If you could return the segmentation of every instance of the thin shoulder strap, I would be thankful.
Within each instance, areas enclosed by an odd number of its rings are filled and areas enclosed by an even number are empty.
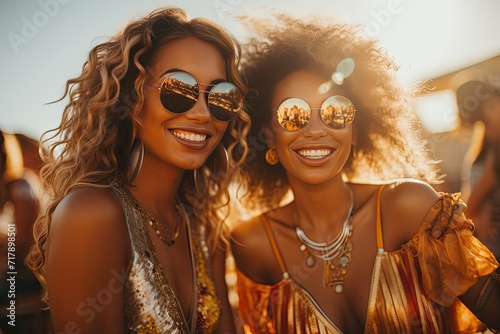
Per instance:
[[[376,216],[376,223],[377,245],[377,249],[378,253],[383,253],[384,251],[383,236],[382,231],[381,210],[381,193],[385,186],[385,184],[381,185],[378,191],[377,197]]]
[[[260,217],[261,221],[262,221],[267,233],[270,242],[274,253],[279,264],[283,274],[287,274],[286,268],[283,261],[277,245],[277,243],[269,221],[266,215],[262,214]]]

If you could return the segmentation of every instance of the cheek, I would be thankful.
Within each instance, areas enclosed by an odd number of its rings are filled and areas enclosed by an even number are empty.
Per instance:
[[[151,124],[162,123],[180,115],[173,114],[169,112],[164,108],[159,100],[158,96],[154,94],[145,95],[145,99],[142,107],[138,115],[139,118],[145,127],[147,123]]]
[[[157,107],[153,100],[154,100],[154,97],[150,94],[146,93],[144,98],[144,102],[138,116],[141,121],[144,121],[150,118],[151,118],[154,113],[154,111]]]
[[[217,136],[219,139],[222,138],[222,137],[226,131],[229,125],[229,123],[227,122],[220,122],[213,119],[212,120],[213,124],[214,122],[214,126],[217,130]]]
[[[274,117],[270,119],[268,130],[269,128],[270,132],[272,135],[271,137],[277,145],[284,144],[291,141],[295,139],[300,132],[301,131],[292,132],[294,131],[288,131],[286,130],[280,125],[275,117]]]
[[[268,127],[275,135],[280,133],[287,132],[278,122],[276,118],[277,117],[273,117],[264,125],[268,125]]]
[[[282,129],[282,131],[280,131],[274,132],[274,147],[278,155],[282,157],[284,159],[285,155],[289,154],[289,147],[292,142],[296,139],[297,134],[292,132],[288,132]]]
[[[353,145],[355,141],[354,136],[353,129],[351,125],[344,133],[343,131],[342,137],[343,142],[348,142],[349,144],[349,146]]]

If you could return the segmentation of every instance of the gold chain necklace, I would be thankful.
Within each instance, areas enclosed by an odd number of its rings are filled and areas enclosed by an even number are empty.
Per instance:
[[[161,241],[165,244],[170,247],[170,246],[174,245],[179,235],[180,229],[183,213],[181,206],[176,199],[175,206],[176,215],[173,226],[168,232],[166,236],[161,232],[162,226],[144,207],[143,210],[149,220],[149,225],[154,229],[155,233]]]
[[[301,243],[300,248],[305,257],[307,267],[314,267],[316,262],[315,257],[323,261],[323,265],[324,287],[332,287],[337,294],[343,292],[343,284],[345,276],[347,273],[347,268],[351,260],[351,252],[353,247],[351,238],[353,230],[353,226],[350,218],[354,204],[353,193],[349,186],[346,184],[350,194],[351,201],[347,216],[338,235],[331,241],[319,243],[314,241],[307,237],[303,230],[299,226],[297,222],[297,215],[294,211],[293,218],[293,224],[295,227],[296,234]]]

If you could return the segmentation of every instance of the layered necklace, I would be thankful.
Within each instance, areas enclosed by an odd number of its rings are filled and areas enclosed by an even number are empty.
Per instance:
[[[353,247],[351,239],[353,230],[353,226],[350,218],[354,205],[353,193],[349,186],[346,184],[348,190],[350,194],[350,206],[345,220],[338,235],[334,239],[327,242],[316,242],[307,237],[298,224],[296,211],[293,215],[293,222],[297,236],[301,243],[300,249],[304,255],[307,267],[314,267],[316,263],[316,258],[323,261],[323,265],[324,287],[330,287],[337,293],[342,293],[345,275],[347,274],[347,268],[351,260],[351,252]]]
[[[165,229],[162,224],[157,221],[146,209],[142,208],[142,212],[143,211],[147,217],[149,221],[149,225],[154,229],[155,233],[162,242],[168,246],[174,245],[179,235],[182,218],[184,214],[183,208],[181,208],[182,204],[179,204],[177,197],[174,204],[176,213],[174,222],[170,225],[165,234],[163,232]]]

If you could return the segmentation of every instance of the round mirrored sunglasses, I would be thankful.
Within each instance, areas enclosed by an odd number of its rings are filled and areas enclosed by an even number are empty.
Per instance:
[[[341,129],[347,127],[353,122],[355,114],[355,109],[353,103],[346,97],[339,95],[329,96],[322,104],[320,108],[311,108],[307,102],[300,98],[287,98],[281,103],[276,111],[277,115],[277,120],[281,127],[288,131],[297,131],[305,127],[309,122],[312,114],[312,110],[320,110],[320,116],[325,125],[333,129]]]
[[[235,118],[243,106],[243,99],[239,90],[234,84],[227,82],[222,82],[215,84],[206,84],[209,90],[199,90],[199,84],[191,74],[184,72],[173,72],[167,74],[166,78],[159,87],[148,84],[144,84],[158,89],[160,94],[160,100],[164,108],[169,112],[176,114],[181,114],[186,112],[192,108],[196,103],[201,92],[205,93],[205,97],[208,108],[213,118],[219,121],[229,121]]]

